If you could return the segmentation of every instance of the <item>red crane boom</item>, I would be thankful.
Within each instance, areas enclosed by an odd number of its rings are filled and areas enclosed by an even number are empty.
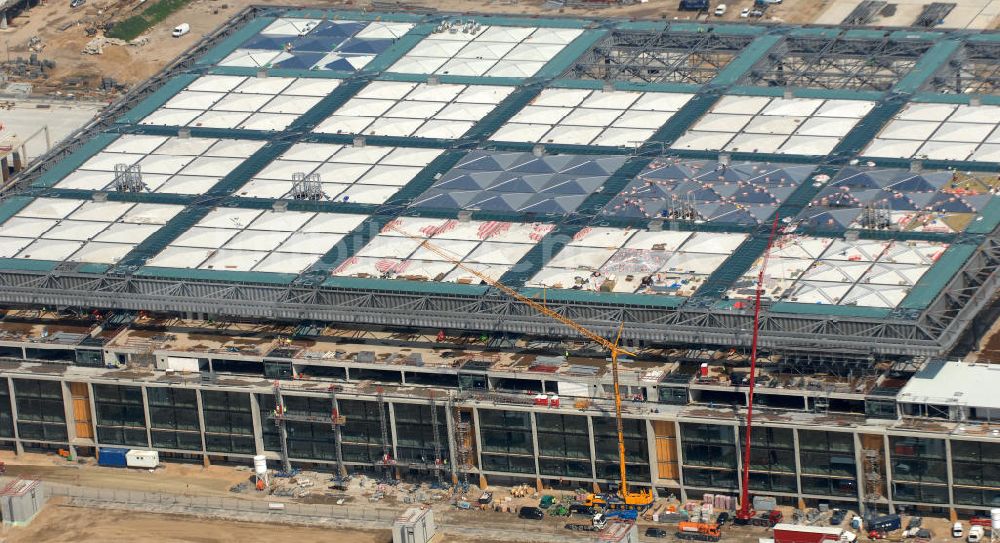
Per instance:
[[[779,218],[776,213],[758,275],[755,296],[752,338],[750,358],[750,369],[747,413],[743,463],[742,470],[742,483],[740,503],[740,509],[736,515],[736,521],[749,522],[755,515],[749,500],[749,479],[751,448],[751,441],[754,389],[755,385],[757,352],[759,332],[759,324],[764,277],[772,246],[776,236],[778,228]]]

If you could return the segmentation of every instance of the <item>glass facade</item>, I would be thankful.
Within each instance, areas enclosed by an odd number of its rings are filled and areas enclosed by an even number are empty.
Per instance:
[[[951,447],[954,493],[954,500],[956,504],[990,507],[1000,507],[1000,444],[995,443],[955,440],[951,440]]]
[[[681,423],[683,478],[685,485],[710,488],[737,489],[737,452],[734,429],[730,426],[690,423]]]
[[[944,439],[917,438],[913,437],[890,436],[890,450],[893,485],[893,499],[900,501],[939,503],[948,503],[946,445]]]
[[[56,381],[49,381],[13,379],[18,415],[18,432],[21,439],[64,442],[68,440],[64,405],[62,393],[62,384]]]
[[[757,427],[751,434],[750,471],[750,490],[788,492],[792,493],[797,492],[797,484],[795,476],[795,458],[793,430],[785,428]],[[745,442],[745,429],[740,428],[740,441],[741,445]],[[740,455],[744,454],[740,448]]]
[[[580,416],[545,413],[535,413],[537,435],[539,450],[539,468],[541,476],[546,476],[592,478],[592,471],[590,457],[590,439],[586,416]]]
[[[535,474],[534,450],[532,439],[530,413],[494,410],[479,410],[479,428],[482,447],[481,455],[484,471],[504,471],[516,473]]]
[[[97,412],[97,434],[98,442],[103,445],[118,445],[144,447],[149,446],[146,430],[146,422],[141,387],[113,385],[101,385],[95,384],[93,387],[95,404]]]
[[[159,448],[202,451],[196,391],[192,389],[178,389],[163,387],[147,387],[147,397],[151,428],[151,438],[153,447]]]
[[[601,479],[620,480],[619,454],[616,419],[612,417],[595,417],[591,420],[593,425],[597,478]],[[648,439],[645,420],[624,418],[623,423],[623,432],[626,457],[626,473],[629,480],[639,482],[645,482],[650,480],[650,473]]]
[[[827,495],[845,497],[857,497],[857,469],[854,452],[854,437],[851,433],[813,430],[798,430],[799,442],[802,492],[806,494]]]
[[[250,399],[250,395],[245,393],[214,391],[201,391],[205,430],[205,438],[206,450],[210,452],[253,454],[256,452]]]
[[[397,459],[400,463],[435,464],[435,444],[433,418],[430,405],[394,403],[393,410],[396,426],[397,448]],[[434,407],[437,411],[437,433],[441,453],[440,461],[445,462],[449,457],[448,431],[446,427],[447,423],[445,409],[441,407]]]
[[[14,437],[14,421],[8,382],[6,379],[0,379],[0,437]]]

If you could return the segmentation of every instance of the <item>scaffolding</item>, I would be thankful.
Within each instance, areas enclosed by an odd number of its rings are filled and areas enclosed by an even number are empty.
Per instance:
[[[275,402],[275,408],[269,416],[274,422],[279,431],[282,468],[285,473],[291,473],[292,469],[287,441],[288,440],[286,422],[294,422],[317,423],[321,424],[330,423],[334,437],[334,445],[339,477],[346,477],[346,468],[343,461],[342,451],[341,426],[347,421],[340,413],[336,395],[336,385],[331,385],[328,389],[331,399],[331,413],[329,417],[305,415],[288,415],[282,396],[280,383],[275,381],[272,388]]]
[[[679,83],[702,84],[709,82],[752,40],[746,36],[728,36],[710,32],[671,32],[667,28],[658,32],[616,31],[586,52],[572,65],[564,75],[572,78],[651,83]]]
[[[114,165],[114,176],[113,187],[116,192],[141,192],[148,189],[142,179],[141,168],[139,164],[133,164],[119,163]]]
[[[886,91],[894,85],[915,66],[918,59],[932,46],[932,42],[894,40],[886,37],[881,40],[847,38],[843,36],[831,37],[787,37],[760,60],[744,75],[742,83],[755,86]]]
[[[434,391],[430,390],[429,399],[431,415],[431,422],[433,435],[434,457],[434,468],[437,481],[439,485],[444,483],[443,475],[444,463],[444,459],[442,453],[443,448],[442,445],[439,424],[438,409]]]
[[[292,199],[297,200],[318,201],[328,198],[323,190],[319,174],[315,173],[309,174],[302,172],[295,172],[292,176],[294,182],[291,192]]]
[[[891,211],[888,202],[884,201],[879,201],[865,205],[862,209],[858,220],[861,228],[872,230],[882,230],[889,229],[892,225]]]
[[[888,2],[883,0],[863,0],[844,19],[841,24],[849,26],[860,26],[868,24],[874,17],[878,13],[887,6]]]
[[[376,386],[376,395],[377,407],[379,414],[379,418],[382,449],[382,455],[376,464],[383,467],[386,480],[396,480],[392,469],[396,462],[393,456],[392,445],[386,412],[387,406],[384,394],[384,388],[381,386]]]
[[[464,421],[462,417],[462,410],[457,406],[455,406],[454,420],[456,449],[456,468],[461,476],[461,482],[462,488],[469,488],[468,476],[469,472],[472,468],[470,458],[472,451],[470,439],[471,431],[471,423]]]
[[[922,11],[917,18],[913,25],[916,27],[931,28],[942,23],[946,16],[956,7],[956,3],[943,3],[936,2],[925,5]]]
[[[882,486],[883,482],[881,472],[881,451],[870,449],[863,449],[863,461],[865,493],[865,501],[872,504],[882,499]]]

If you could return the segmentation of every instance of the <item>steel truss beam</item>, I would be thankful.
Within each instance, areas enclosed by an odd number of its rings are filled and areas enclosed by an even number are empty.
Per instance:
[[[782,41],[744,75],[744,84],[784,87],[863,90],[888,90],[915,66],[918,59],[932,44],[922,42],[912,43],[884,39],[880,41],[834,38],[815,38],[789,37]]]
[[[589,50],[568,69],[566,75],[574,78],[653,83],[679,83],[702,84],[714,78],[751,40],[742,36],[725,36],[710,32],[698,33],[671,33],[666,29],[659,32],[614,31],[600,43]]]
[[[354,289],[167,279],[121,275],[96,276],[59,270],[51,272],[21,271],[0,272],[0,303],[21,306],[61,306],[185,313],[204,313],[225,317],[296,322],[308,321],[512,333],[540,336],[572,337],[570,331],[494,291],[478,297],[452,294],[431,294]],[[980,247],[925,312],[899,312],[885,319],[778,313],[765,314],[761,324],[763,346],[790,351],[836,350],[842,353],[896,355],[938,355],[948,351],[1000,284],[1000,239],[995,235],[986,239],[971,237],[963,241]],[[749,313],[703,307],[671,308],[576,302],[550,302],[549,306],[600,333],[613,334],[619,322],[625,321],[625,339],[660,344],[692,343],[725,346],[749,345],[752,317]]]
[[[993,95],[1000,93],[1000,44],[967,42],[957,54],[943,65],[931,80],[930,85],[932,90],[945,93]]]

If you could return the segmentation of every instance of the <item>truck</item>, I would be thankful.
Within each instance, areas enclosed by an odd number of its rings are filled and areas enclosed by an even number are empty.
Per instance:
[[[706,11],[710,8],[709,0],[681,0],[679,4],[679,11]]]
[[[777,543],[853,543],[856,539],[856,533],[837,527],[796,525],[784,523],[778,523],[773,528],[773,540]]]
[[[783,515],[781,511],[777,509],[773,509],[768,512],[753,516],[747,519],[742,519],[738,517],[734,520],[734,524],[739,525],[747,525],[765,527],[769,528],[775,526],[783,521]]]
[[[590,524],[570,523],[566,524],[565,528],[570,530],[577,531],[593,532],[602,530],[607,526],[608,518],[604,513],[598,513],[593,516]]]
[[[714,542],[720,541],[721,537],[721,530],[716,524],[712,523],[685,522],[678,523],[678,530],[675,534],[675,537],[682,540],[688,540]]]
[[[881,532],[886,533],[901,529],[902,525],[900,516],[894,514],[892,515],[886,515],[878,517],[868,523],[868,531]]]
[[[128,449],[115,447],[100,447],[98,450],[98,465],[108,467],[127,467],[127,462],[126,457],[129,451]]]
[[[970,527],[969,532],[967,538],[967,543],[980,543],[983,541],[985,534],[985,529],[980,525],[974,525]]]

